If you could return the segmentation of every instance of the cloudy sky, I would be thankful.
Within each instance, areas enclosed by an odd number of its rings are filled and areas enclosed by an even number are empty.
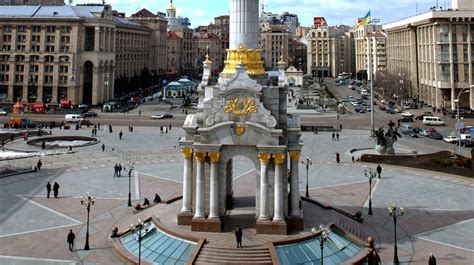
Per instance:
[[[372,18],[379,18],[382,23],[386,23],[417,14],[417,7],[418,13],[427,11],[430,7],[435,6],[437,2],[442,7],[451,7],[451,0],[265,0],[267,12],[280,13],[284,11],[298,14],[302,26],[310,26],[314,16],[324,16],[330,25],[340,24],[354,25],[357,18],[362,17],[371,9]],[[179,15],[190,18],[193,27],[200,25],[206,25],[213,20],[214,17],[221,15],[227,15],[229,11],[229,0],[173,0]],[[158,11],[165,12],[170,0],[154,0],[149,2],[141,0],[104,0],[116,10],[126,12],[127,16],[143,8],[147,9],[154,13]],[[94,1],[86,0],[73,0],[74,4],[81,3],[94,3]]]

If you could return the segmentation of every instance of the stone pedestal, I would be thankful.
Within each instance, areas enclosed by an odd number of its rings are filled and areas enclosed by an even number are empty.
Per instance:
[[[296,216],[290,216],[287,221],[287,226],[288,232],[295,231],[300,231],[304,230],[304,220],[302,217]]]
[[[177,221],[178,225],[191,225],[191,221],[193,217],[193,213],[191,212],[182,212],[178,214],[178,216]]]
[[[202,232],[218,232],[218,233],[222,232],[223,228],[223,222],[221,218],[204,219],[202,218],[193,218],[191,221],[191,231]]]
[[[283,235],[287,235],[287,224],[285,220],[277,221],[265,221],[257,220],[256,225],[256,233],[259,234],[268,234]]]

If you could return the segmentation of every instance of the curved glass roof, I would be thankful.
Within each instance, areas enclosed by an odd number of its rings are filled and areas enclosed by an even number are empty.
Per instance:
[[[277,256],[281,265],[300,264],[320,264],[321,256],[320,241],[320,237],[316,237],[306,241],[285,245],[275,246]],[[330,230],[329,237],[324,242],[323,256],[324,258],[324,264],[340,264],[360,252],[361,248],[358,244],[349,240],[334,230]]]
[[[141,258],[155,264],[186,264],[189,258],[196,246],[195,242],[188,241],[183,239],[177,238],[165,233],[157,228],[153,223],[149,223],[147,234],[142,230],[143,237],[141,247]],[[121,242],[126,249],[138,257],[139,246],[138,243],[138,235],[129,232],[121,237]]]

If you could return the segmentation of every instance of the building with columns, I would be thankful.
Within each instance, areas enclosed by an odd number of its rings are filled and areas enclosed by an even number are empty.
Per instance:
[[[462,89],[467,88],[471,93],[462,93],[459,97],[461,108],[474,110],[474,90],[470,88],[473,83],[474,75],[474,9],[473,2],[469,0],[454,0],[451,10],[434,9],[422,14],[384,25],[384,29],[387,33],[388,71],[394,74],[402,72],[407,73],[408,78],[411,82],[411,89],[408,93],[412,98],[437,108],[444,108],[455,110],[456,106],[455,100]]]
[[[255,226],[258,234],[287,234],[288,230],[303,229],[303,222],[299,191],[299,176],[298,167],[302,145],[299,139],[301,132],[298,117],[287,115],[286,110],[288,88],[285,77],[286,62],[280,61],[278,65],[279,72],[278,85],[271,86],[263,67],[262,55],[259,46],[258,18],[258,0],[230,0],[230,44],[224,69],[217,84],[213,84],[210,75],[213,63],[208,55],[204,63],[203,79],[198,89],[199,99],[197,114],[187,115],[183,128],[187,135],[179,140],[184,159],[183,182],[183,205],[177,221],[181,225],[190,225],[192,231],[222,232],[225,211],[231,209],[233,198],[233,179],[232,174],[233,158],[240,155],[249,158],[253,163],[257,172],[255,187]]]
[[[283,61],[288,62],[288,57],[289,39],[290,33],[286,29],[284,24],[271,24],[270,26],[260,33],[262,54],[265,68],[270,70],[273,69],[277,69],[278,63],[283,57]]]
[[[154,60],[163,58],[164,51],[158,56],[150,56],[157,49],[151,50],[149,45],[153,46],[151,35],[159,31],[122,17],[114,16],[110,6],[96,5],[72,6],[7,6],[0,8],[0,102],[11,104],[18,101],[25,103],[47,103],[55,106],[61,98],[67,98],[74,104],[82,103],[96,105],[114,97],[114,89],[116,78],[129,78],[139,74],[142,69],[155,65]],[[164,19],[160,24],[165,24]]]

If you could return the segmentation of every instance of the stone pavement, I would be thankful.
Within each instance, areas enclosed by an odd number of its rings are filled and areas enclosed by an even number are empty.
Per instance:
[[[159,134],[159,128],[139,127],[130,134],[126,127],[114,127],[114,132],[99,131],[97,138],[102,142],[93,146],[76,148],[69,154],[42,157],[44,166],[43,171],[0,179],[0,264],[72,264],[76,262],[92,264],[126,264],[107,242],[112,226],[118,226],[124,230],[139,217],[146,217],[154,213],[166,225],[181,232],[188,232],[189,228],[176,226],[176,213],[181,207],[181,201],[168,205],[159,205],[134,215],[131,208],[126,207],[128,192],[128,175],[122,171],[123,177],[113,179],[113,164],[120,162],[128,166],[128,162],[134,162],[137,175],[132,173],[131,188],[133,202],[142,201],[145,196],[152,201],[155,192],[167,198],[181,194],[182,159],[176,144],[183,131],[175,127],[167,134]],[[318,201],[354,212],[363,210],[364,224],[359,224],[334,212],[304,202],[305,234],[314,226],[324,223],[335,222],[359,236],[375,235],[377,247],[385,264],[390,264],[393,253],[393,225],[386,209],[393,200],[408,209],[406,215],[399,218],[398,237],[400,260],[413,264],[426,264],[429,253],[433,251],[440,264],[471,264],[474,259],[474,180],[433,172],[383,165],[382,180],[376,180],[372,190],[374,215],[367,216],[368,183],[363,171],[370,168],[375,169],[376,165],[351,162],[350,149],[374,147],[374,143],[366,131],[343,130],[339,141],[331,141],[331,133],[303,134],[304,147],[302,157],[311,157],[314,162],[309,171],[310,196]],[[236,202],[244,207],[236,208],[230,217],[232,222],[241,223],[249,222],[253,216],[254,193],[252,189],[237,190],[255,179],[254,169],[250,161],[238,157],[234,164],[234,176],[240,176],[236,181]],[[91,211],[91,251],[83,251],[85,236],[86,209],[79,204],[79,199],[88,190],[98,198]],[[281,236],[256,236],[249,223],[244,231],[244,242],[260,245],[266,241],[281,238]],[[211,243],[234,245],[233,233],[214,234],[197,233],[198,237],[208,237]],[[61,186],[58,199],[47,199],[44,187],[48,181],[57,181]],[[72,253],[68,251],[65,239],[69,229],[73,229],[76,234],[76,251]],[[73,135],[90,136],[91,128],[83,128],[78,131],[53,130],[53,135]],[[300,164],[300,191],[304,195],[306,183],[306,168]],[[395,144],[397,148],[411,150],[413,146],[408,138]],[[11,149],[32,148],[24,145],[23,140],[18,140],[5,146]],[[335,161],[335,152],[340,152],[342,161],[339,165]],[[38,158],[22,159],[34,165]],[[123,140],[118,140],[118,133],[121,129],[124,134]],[[418,143],[417,148],[431,149]],[[103,142],[106,146],[106,152],[100,149]]]

